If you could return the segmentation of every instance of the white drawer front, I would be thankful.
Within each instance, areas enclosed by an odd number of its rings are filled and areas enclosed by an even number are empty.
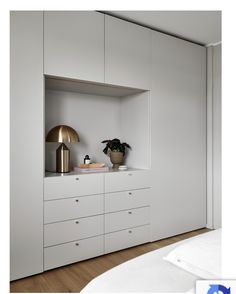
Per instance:
[[[111,192],[126,191],[132,189],[137,189],[146,188],[150,187],[149,178],[149,171],[147,170],[142,170],[138,171],[125,171],[105,174],[105,192],[107,193]]]
[[[141,189],[139,190],[134,190],[119,192],[105,194],[105,213],[128,209],[136,208],[137,207],[148,206],[150,203],[150,189]]]
[[[145,208],[140,208],[123,211],[105,214],[105,233],[107,233],[125,229],[133,227],[138,226],[149,224],[150,214],[150,208],[148,207],[143,207]]]
[[[103,214],[98,216],[95,216],[73,220],[61,222],[50,224],[44,225],[44,245],[45,247],[77,240],[83,239],[103,234],[104,228],[104,218]]]
[[[81,240],[59,245],[50,247],[44,248],[44,270],[47,270],[82,260],[94,257],[100,255],[104,254],[104,236],[100,236]]]
[[[99,195],[95,195],[80,197],[47,201],[44,202],[44,224],[60,221],[78,218],[83,217],[91,216],[99,214],[103,214],[104,210],[103,206],[104,198],[103,194]]]
[[[99,194],[103,193],[103,174],[90,174],[88,175],[62,176],[54,177],[49,177],[44,179],[44,200],[58,199],[63,198],[81,196],[95,194]]]
[[[111,233],[105,235],[105,253],[107,253],[115,251],[134,246],[144,243],[149,242],[150,240],[150,227],[151,226],[148,225],[140,227],[125,230],[117,232]]]

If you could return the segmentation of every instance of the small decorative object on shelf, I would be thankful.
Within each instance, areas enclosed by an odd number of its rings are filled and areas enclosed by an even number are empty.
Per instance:
[[[84,159],[84,164],[90,164],[91,162],[90,157],[89,159],[89,155],[86,155]]]
[[[131,148],[131,146],[125,142],[121,143],[119,139],[116,138],[111,140],[106,140],[102,141],[102,143],[106,143],[106,146],[103,151],[105,154],[109,156],[114,168],[115,169],[119,168],[119,167],[123,162],[125,154],[126,148],[132,149]]]
[[[71,127],[66,125],[58,125],[51,129],[48,133],[46,138],[46,142],[57,142],[61,143],[57,150],[56,151],[56,169],[57,173],[66,173],[70,172],[70,151],[64,143],[72,143],[79,142],[79,136],[77,132]]]
[[[120,165],[118,169],[121,170],[127,170],[129,168],[125,165]]]
[[[74,171],[76,172],[83,173],[87,173],[100,172],[104,172],[109,171],[109,168],[103,163],[92,163],[90,164],[80,164],[79,167],[74,167]]]
[[[82,168],[100,168],[105,166],[105,163],[91,163],[89,164],[80,164],[79,167]]]

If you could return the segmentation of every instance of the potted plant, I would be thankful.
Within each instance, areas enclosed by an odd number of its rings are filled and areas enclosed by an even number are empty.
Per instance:
[[[114,168],[118,168],[123,162],[126,150],[126,148],[132,149],[131,148],[131,146],[125,142],[121,143],[119,139],[116,138],[112,140],[106,140],[102,141],[102,143],[106,143],[106,147],[103,150],[104,153],[109,156]]]

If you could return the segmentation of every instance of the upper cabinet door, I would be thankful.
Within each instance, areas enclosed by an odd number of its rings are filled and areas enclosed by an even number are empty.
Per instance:
[[[104,15],[96,12],[61,11],[44,12],[44,73],[50,75],[99,82],[104,82]]]
[[[151,44],[151,34],[150,30],[134,24],[109,16],[105,16],[105,83],[144,89],[149,89],[150,71],[150,60],[151,54],[150,50]]]

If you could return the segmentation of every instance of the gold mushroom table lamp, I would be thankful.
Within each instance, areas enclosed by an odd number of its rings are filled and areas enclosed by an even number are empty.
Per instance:
[[[56,171],[59,173],[65,173],[70,172],[70,151],[66,145],[64,144],[69,142],[72,143],[79,142],[79,136],[76,131],[72,128],[66,125],[58,125],[50,130],[47,135],[46,140],[46,142],[57,142],[61,143],[57,150],[56,151]]]

